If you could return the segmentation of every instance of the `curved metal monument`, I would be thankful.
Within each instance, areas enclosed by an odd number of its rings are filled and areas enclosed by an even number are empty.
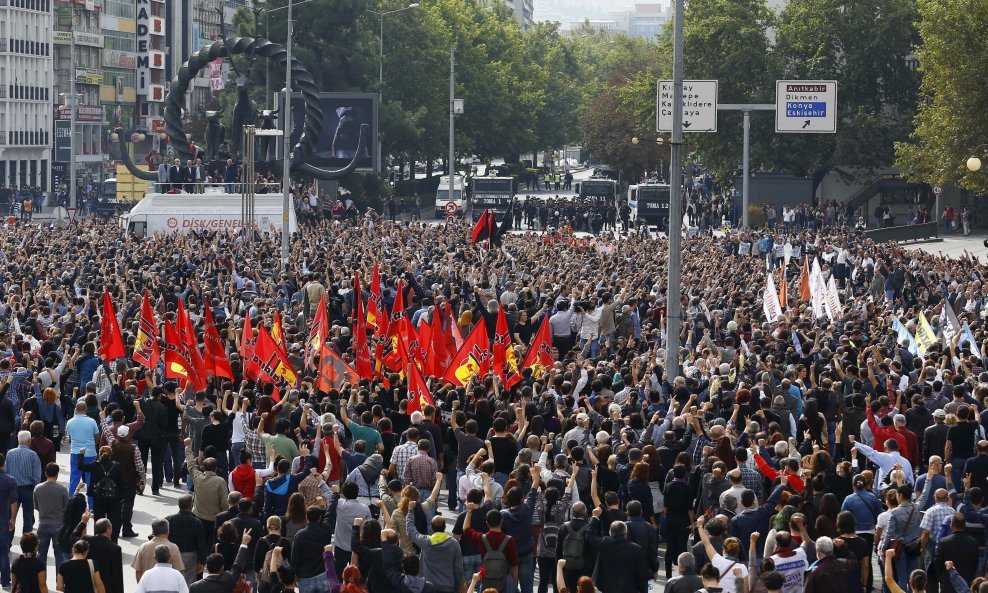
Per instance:
[[[192,81],[209,63],[219,58],[230,59],[233,55],[250,54],[252,60],[258,56],[284,64],[287,58],[287,52],[283,46],[262,38],[234,37],[219,40],[201,49],[188,60],[172,80],[165,102],[165,131],[172,147],[183,162],[196,157],[193,146],[184,131],[182,116],[185,95]],[[316,167],[308,163],[321,132],[323,115],[317,87],[311,75],[294,56],[291,63],[293,87],[303,96],[305,115],[302,134],[290,154],[290,171],[325,180],[340,179],[356,170],[358,156],[364,150],[368,125],[362,124],[354,158],[347,166],[337,170],[329,170]],[[157,172],[145,171],[135,166],[126,147],[126,140],[122,129],[116,129],[118,141],[125,145],[121,147],[121,159],[133,176],[150,181],[157,181]],[[238,92],[239,96],[235,112],[243,112],[253,104],[246,92]],[[240,137],[242,130],[235,127],[238,122],[234,122],[233,137]],[[286,128],[290,130],[290,121]]]

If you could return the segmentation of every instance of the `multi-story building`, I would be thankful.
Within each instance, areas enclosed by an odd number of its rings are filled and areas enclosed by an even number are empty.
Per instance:
[[[507,5],[512,9],[514,16],[516,20],[523,30],[530,28],[534,23],[534,0],[504,0]]]
[[[77,179],[101,179],[100,169],[104,162],[104,115],[100,100],[100,93],[103,82],[103,65],[102,54],[105,41],[102,34],[100,5],[93,2],[77,4],[55,2],[53,41],[54,45],[54,112],[55,150],[52,160],[52,178],[61,181],[67,180],[70,153],[69,142],[72,98],[73,54],[74,54],[76,105],[75,152]]]
[[[53,90],[53,4],[52,0],[0,0],[0,185],[49,187],[52,136]]]

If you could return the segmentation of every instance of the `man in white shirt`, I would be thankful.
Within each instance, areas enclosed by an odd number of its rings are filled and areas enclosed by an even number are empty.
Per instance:
[[[147,593],[151,592],[160,593],[164,592],[175,593],[188,593],[189,589],[184,576],[170,564],[171,556],[171,549],[165,545],[158,545],[154,551],[156,565],[142,574],[135,593]]]

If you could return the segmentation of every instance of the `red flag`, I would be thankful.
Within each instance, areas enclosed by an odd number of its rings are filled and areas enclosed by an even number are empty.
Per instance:
[[[545,315],[541,324],[530,346],[524,361],[522,368],[533,368],[533,377],[538,378],[553,364],[552,351],[552,344],[549,323],[549,316]]]
[[[380,377],[384,377],[383,370],[387,369],[395,372],[401,371],[402,367],[400,354],[397,350],[397,334],[399,327],[399,320],[403,317],[404,311],[403,280],[399,279],[396,286],[396,297],[393,304],[384,339],[379,341],[375,353],[375,372]]]
[[[494,370],[501,379],[506,388],[510,388],[522,379],[518,371],[518,363],[516,358],[503,307],[502,305],[499,309],[493,345],[493,364]]]
[[[281,351],[286,360],[288,357],[288,353],[287,346],[283,331],[283,324],[280,311],[276,309],[274,316],[272,327],[270,334]]]
[[[215,377],[223,377],[233,380],[233,375],[224,345],[218,333],[210,307],[206,305],[205,310],[204,344],[206,373]]]
[[[257,380],[259,376],[259,370],[254,361],[254,351],[257,339],[253,333],[249,310],[245,313],[245,317],[240,344],[240,353],[243,364],[243,368],[244,376],[251,380]]]
[[[800,279],[799,292],[799,300],[808,302],[812,300],[812,297],[810,287],[810,272],[808,262],[808,257],[804,257],[804,262],[802,272]]]
[[[384,310],[381,292],[381,286],[379,268],[379,264],[375,262],[373,271],[370,294],[367,304],[366,316],[368,325],[375,330],[378,335],[387,333],[388,325],[388,319]]]
[[[453,353],[461,347],[464,340],[458,325],[458,320],[454,317],[448,300],[444,302],[445,316],[448,321],[449,327],[449,332],[447,336],[447,348]]]
[[[783,310],[788,308],[788,287],[787,282],[786,273],[785,269],[781,269],[781,277],[779,285],[779,296],[780,304]]]
[[[158,342],[158,332],[153,310],[146,291],[143,298],[141,313],[132,358],[139,364],[152,370],[156,368],[161,356],[160,348]]]
[[[453,358],[452,362],[444,374],[443,379],[459,386],[464,386],[471,377],[481,376],[490,370],[491,362],[490,344],[484,320],[480,319]]]
[[[318,391],[325,393],[329,393],[330,389],[336,389],[340,387],[344,381],[352,383],[359,381],[359,376],[353,368],[344,361],[334,352],[328,347],[323,344],[320,349],[320,356],[318,377],[316,387]]]
[[[451,362],[456,349],[452,345],[452,339],[444,329],[443,310],[437,305],[433,310],[431,324],[431,344],[429,345],[432,362],[431,367],[432,371],[431,375],[437,376],[447,368]]]
[[[305,364],[306,368],[311,366],[317,354],[319,354],[321,347],[324,344],[329,333],[329,326],[327,310],[325,292],[322,297],[311,328],[306,346],[306,359]]]
[[[186,356],[185,348],[181,338],[180,332],[170,321],[165,320],[165,378],[176,378],[186,380],[191,380],[191,366]]]
[[[419,323],[418,332],[419,340],[418,345],[419,351],[421,372],[427,376],[434,376],[438,371],[434,370],[435,357],[431,355],[432,353],[433,329],[430,323],[426,323],[424,320]]]
[[[254,348],[253,358],[262,378],[269,380],[274,384],[276,390],[272,397],[278,402],[283,391],[296,386],[297,382],[297,376],[294,369],[288,359],[283,354],[267,330],[261,325]]]
[[[489,210],[485,209],[474,226],[471,236],[471,243],[475,244],[483,240],[491,240],[493,216]]]
[[[415,364],[408,364],[408,391],[407,396],[408,400],[407,413],[411,414],[416,411],[421,411],[428,405],[436,406],[434,400],[425,382],[421,373]]]
[[[206,386],[206,373],[205,362],[199,350],[198,341],[189,316],[184,307],[183,301],[179,298],[176,321],[182,344],[185,349],[185,355],[190,364],[189,371],[195,390],[203,390]]]
[[[363,309],[363,303],[361,287],[359,279],[359,275],[355,272],[354,281],[354,315],[353,322],[354,344],[354,353],[356,365],[356,371],[361,378],[372,379],[372,368],[370,360],[370,353],[367,338],[367,321]]]
[[[119,325],[109,293],[104,288],[103,298],[102,313],[100,323],[100,340],[99,355],[107,361],[111,361],[126,356],[126,352],[124,343]]]

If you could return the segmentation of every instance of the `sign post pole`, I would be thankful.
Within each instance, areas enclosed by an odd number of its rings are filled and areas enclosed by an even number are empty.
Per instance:
[[[70,109],[70,146],[69,179],[69,207],[77,207],[77,195],[75,139],[77,102],[76,77],[76,59],[75,30],[73,25],[72,30],[72,38],[70,46],[70,89],[68,98]]]

